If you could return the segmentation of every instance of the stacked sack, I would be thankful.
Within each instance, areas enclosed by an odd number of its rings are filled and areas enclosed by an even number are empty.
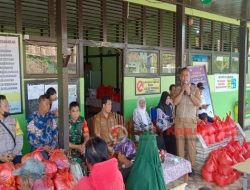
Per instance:
[[[11,163],[2,163],[4,164],[0,164],[0,190],[16,190],[15,182],[15,178],[16,177],[12,176],[12,173],[15,169],[14,165]]]
[[[210,123],[206,121],[200,121],[197,125],[197,130],[202,137],[206,144],[209,145],[223,141],[226,138],[234,137],[237,136],[237,132],[236,125],[232,118],[231,117],[231,113],[227,114],[227,115],[225,120],[220,119],[217,115],[215,118],[213,123]]]
[[[240,177],[241,173],[233,169],[232,170],[232,166],[240,162],[242,162],[249,158],[250,158],[250,145],[248,144],[247,143],[245,139],[242,144],[241,146],[239,142],[239,141],[232,140],[224,147],[222,147],[217,150],[211,152],[209,159],[206,162],[202,168],[201,172],[202,176],[206,181],[211,182],[215,182],[217,186],[223,187],[233,183]]]
[[[51,154],[49,160],[44,159],[42,153],[43,149],[38,149],[33,152],[23,156],[21,164],[18,164],[14,167],[12,163],[8,163],[0,164],[0,190],[21,190],[21,184],[20,180],[21,180],[20,176],[15,176],[17,177],[12,176],[12,172],[16,169],[20,168],[24,162],[30,158],[34,158],[44,163],[45,169],[45,177],[41,179],[36,180],[33,185],[32,190],[42,190],[40,189],[47,190],[71,190],[75,186],[77,182],[73,175],[69,171],[70,165],[69,161],[63,150],[57,149]]]

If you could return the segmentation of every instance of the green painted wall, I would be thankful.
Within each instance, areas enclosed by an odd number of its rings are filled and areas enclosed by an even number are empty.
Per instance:
[[[116,57],[114,56],[110,57],[103,57],[103,84],[107,86],[109,85],[113,87],[116,87]],[[101,70],[100,57],[94,58],[90,58],[92,57],[88,58],[88,61],[91,65],[93,71],[99,71]],[[96,48],[90,47],[88,51],[89,55],[99,55],[100,53],[99,48]],[[114,50],[115,49],[107,48],[103,48],[103,54],[106,55],[112,53],[112,54],[115,53]]]
[[[107,86],[109,85],[113,87],[116,87],[116,80],[117,82],[116,77],[116,57],[106,57],[104,58],[103,59],[103,84]]]
[[[226,113],[230,110],[233,114],[233,118],[234,116],[234,105],[238,98],[238,91],[226,92],[215,92],[214,85],[214,75],[209,75],[208,77],[213,104],[215,112],[215,114],[221,117],[225,117]],[[132,119],[133,111],[135,109],[137,100],[137,96],[135,96],[135,77],[125,77],[124,84],[124,116],[126,120]],[[174,76],[162,76],[161,79],[161,91],[168,91],[170,85],[176,82]],[[153,106],[157,105],[160,98],[160,94],[158,95],[149,95],[145,96],[147,103],[147,109],[148,109]]]
[[[133,115],[133,111],[135,108],[137,104],[137,100],[138,96],[135,96],[135,77],[125,77],[124,80],[124,116],[125,120],[129,120],[132,116]],[[175,83],[175,77],[173,76],[162,76],[161,79],[161,92],[166,91],[168,91],[169,86],[174,83]],[[160,98],[160,94],[156,95],[149,95],[143,96],[146,98],[147,104],[147,109],[148,109],[153,106],[155,106],[157,105]]]

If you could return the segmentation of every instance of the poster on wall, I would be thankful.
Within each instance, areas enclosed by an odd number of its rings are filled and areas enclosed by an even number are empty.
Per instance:
[[[190,82],[195,84],[196,86],[198,83],[202,83],[204,88],[203,92],[202,90],[201,100],[203,104],[207,104],[208,106],[207,111],[206,109],[207,114],[211,117],[214,117],[214,111],[212,101],[209,84],[206,72],[206,67],[205,65],[201,65],[199,66],[189,66],[188,68],[190,72]]]
[[[25,84],[26,101],[25,99],[26,105],[26,116],[28,116],[34,112],[37,111],[38,107],[38,100],[41,95],[45,94],[48,88],[53,87],[57,92],[58,95],[58,86],[56,81],[52,80],[42,80],[40,81],[26,81]],[[73,80],[69,82],[68,89],[68,101],[69,105],[72,101],[79,101],[79,95],[78,80]],[[58,105],[58,101],[54,104],[57,105]]]
[[[238,90],[238,74],[218,74],[216,75],[215,76],[215,92],[222,92],[233,91]]]
[[[161,84],[160,78],[136,78],[135,82],[137,83],[135,84],[136,90],[136,95],[145,95],[156,94],[160,94],[161,92],[161,86],[160,82]]]
[[[134,73],[157,73],[157,69],[158,59],[159,54],[157,52],[153,51],[134,50],[129,50],[127,59],[128,59],[127,63],[125,66],[125,72],[129,74]]]
[[[22,107],[21,82],[20,59],[20,51],[19,36],[11,35],[5,36],[0,36],[0,94],[2,94],[6,96],[9,102],[10,112],[11,114],[15,114],[23,112],[22,111]]]

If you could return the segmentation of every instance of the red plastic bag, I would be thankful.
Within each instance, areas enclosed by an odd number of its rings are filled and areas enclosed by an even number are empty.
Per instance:
[[[32,190],[54,190],[54,184],[52,180],[48,178],[43,178],[45,179],[41,179],[35,180],[35,181],[32,187]]]
[[[215,141],[218,142],[222,141],[224,139],[225,135],[226,134],[222,131],[221,131],[217,133],[215,137]]]
[[[57,171],[57,165],[53,162],[49,160],[44,160],[43,162],[45,166],[45,175],[51,178],[53,178]]]
[[[206,128],[207,134],[212,135],[214,132],[215,134],[215,128],[210,124],[208,124]]]
[[[204,169],[205,169],[209,172],[213,172],[217,170],[217,164],[210,156],[210,159],[206,162],[204,166],[203,165]]]
[[[32,153],[27,153],[29,154],[24,155],[21,160],[22,165],[26,160],[27,160],[32,157],[31,154]]]
[[[229,176],[231,173],[232,175],[233,170],[234,171],[230,166],[220,165],[219,164],[217,172],[222,175]]]
[[[202,137],[204,138],[203,139],[208,146],[210,143],[209,138],[210,137],[206,135]]]
[[[76,184],[77,182],[76,180],[70,172],[66,171],[67,172],[61,172],[57,173],[54,179],[54,183],[55,187],[56,190],[72,190]]]
[[[64,155],[64,151],[60,149],[56,149],[51,155],[49,160],[55,163],[56,164],[58,169],[61,170],[68,170],[70,165],[69,162],[69,161],[65,154]]]
[[[234,154],[234,158],[237,162],[238,163],[246,161],[245,160],[245,159],[241,153],[236,153]]]
[[[246,139],[244,139],[243,142],[242,146],[244,146],[249,152],[250,150],[250,144],[247,143]]]
[[[14,186],[9,186],[4,184],[0,184],[0,190],[16,190],[16,187]]]
[[[16,176],[15,178],[15,182],[16,188],[17,190],[21,190],[21,177],[20,176]],[[18,169],[23,165],[19,163],[15,165],[15,169]]]
[[[231,166],[233,163],[232,159],[230,158],[226,152],[222,152],[219,156],[218,160],[221,165]]]
[[[202,177],[207,181],[209,182],[213,182],[213,173],[208,171],[203,167],[201,173]]]
[[[223,129],[222,125],[222,121],[221,120],[217,115],[214,119],[214,123],[213,124],[215,128],[219,131],[221,131]]]
[[[222,187],[223,187],[229,184],[228,178],[226,176],[222,175],[218,174],[220,173],[214,172],[213,175],[213,179],[217,186]]]
[[[250,158],[250,151],[247,151],[244,155],[243,153],[243,157],[246,159]]]
[[[209,137],[209,144],[214,144],[215,142],[215,135],[213,134],[212,133]]]
[[[4,164],[0,164],[0,184],[4,184],[4,185],[12,187],[15,186],[15,178],[16,177],[12,176],[12,173],[15,169],[14,165],[11,163],[2,163]]]
[[[45,150],[42,148],[38,148],[31,153],[31,157],[32,157],[40,161],[43,161],[44,159],[44,158],[41,152]]]

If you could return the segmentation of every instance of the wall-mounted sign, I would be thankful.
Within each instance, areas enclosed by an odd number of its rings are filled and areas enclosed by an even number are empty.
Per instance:
[[[20,61],[20,51],[19,36],[15,35],[7,35],[5,36],[0,36],[0,94],[2,94],[6,96],[9,102],[10,109],[10,113],[14,114],[15,113],[22,113],[22,109],[21,84]]]
[[[206,66],[204,65],[200,65],[198,66],[192,66],[188,67],[188,68],[190,72],[190,82],[195,84],[196,86],[198,83],[202,83],[204,88],[202,91],[201,100],[202,104],[207,104],[208,106],[207,110],[206,108],[206,112],[210,117],[214,117],[214,111],[212,101],[209,84],[206,72]]]
[[[220,92],[233,91],[238,90],[238,75],[236,74],[217,74],[219,75],[215,75],[215,92]]]
[[[136,95],[143,95],[156,94],[160,94],[161,92],[161,86],[160,82],[161,84],[160,78],[136,78],[135,85],[136,91]]]
[[[159,56],[158,52],[154,51],[138,50],[129,50],[127,57],[127,62],[125,65],[125,72],[128,74],[134,74],[157,73],[158,57]]]

